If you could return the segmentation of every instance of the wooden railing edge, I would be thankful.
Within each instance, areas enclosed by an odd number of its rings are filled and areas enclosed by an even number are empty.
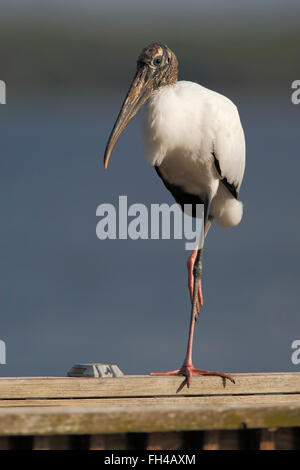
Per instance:
[[[0,399],[52,398],[101,397],[130,397],[184,395],[188,396],[219,395],[225,395],[283,393],[300,393],[300,372],[294,373],[277,373],[233,374],[236,383],[226,382],[218,377],[193,377],[190,388],[185,387],[178,391],[184,377],[154,377],[147,375],[131,375],[114,378],[84,378],[62,377],[0,377]]]

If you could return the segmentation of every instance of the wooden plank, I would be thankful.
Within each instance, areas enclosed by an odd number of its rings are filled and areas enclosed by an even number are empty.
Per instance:
[[[50,450],[51,448],[51,444],[50,442],[51,436],[36,436],[34,437],[33,450]]]
[[[240,446],[239,437],[239,433],[242,431],[232,430],[215,430],[211,431],[205,431],[204,436],[202,450],[239,450]]]
[[[203,450],[218,450],[220,449],[219,442],[220,431],[218,430],[214,430],[216,431],[208,431],[204,433],[204,439],[203,446]]]
[[[23,398],[43,398],[108,397],[129,397],[183,395],[187,396],[248,394],[267,393],[300,393],[300,373],[272,373],[270,374],[233,374],[237,383],[225,382],[218,377],[193,377],[193,382],[188,390],[185,386],[177,395],[176,393],[183,379],[179,377],[126,376],[117,378],[95,378],[51,377],[0,378],[0,399]]]
[[[89,450],[126,450],[127,446],[126,435],[123,433],[119,433],[117,434],[98,434],[90,436],[90,441]]]
[[[295,438],[296,430],[297,429],[291,428],[282,428],[284,429],[279,429],[276,431],[275,438],[275,442],[276,450],[289,450],[298,449],[299,451],[299,442],[296,442]]]
[[[33,446],[33,442],[34,440],[33,436],[23,435],[17,435],[15,436],[10,436],[9,438],[9,442],[10,450],[21,450],[23,451],[32,450]]]
[[[138,406],[115,407],[111,406],[103,407],[74,407],[4,408],[0,409],[0,435],[30,435],[53,434],[101,434],[137,432],[156,432],[198,430],[232,429],[255,428],[282,427],[300,426],[300,408],[298,403],[281,404],[276,406],[264,404],[240,405],[162,405],[146,405],[142,408]]]
[[[69,450],[70,448],[70,436],[64,435],[58,435],[56,436],[35,436],[34,439],[33,449],[36,450]]]
[[[260,435],[260,450],[274,450],[276,449],[275,444],[275,434],[276,430],[262,429],[261,428]]]
[[[69,450],[70,448],[70,436],[66,435],[54,435],[56,436],[51,436],[49,437],[50,445],[50,450]]]
[[[124,407],[130,405],[138,406],[151,405],[169,405],[173,404],[202,405],[228,405],[267,404],[276,406],[278,404],[291,403],[300,405],[300,394],[259,394],[257,395],[245,395],[193,396],[189,396],[139,397],[107,398],[98,398],[46,399],[12,399],[0,400],[0,408],[15,407],[35,407],[72,406],[97,406],[101,407],[114,406]]]
[[[3,450],[9,450],[10,448],[10,446],[9,437],[0,437],[0,451]]]
[[[202,449],[205,450],[240,450],[240,432],[242,431],[236,430],[216,430],[214,431],[205,431],[204,434],[203,446]]]
[[[89,450],[105,450],[105,438],[104,440],[105,435],[103,434],[96,434],[90,436],[90,441]]]
[[[220,450],[239,450],[240,446],[240,435],[241,431],[239,430],[221,430],[220,433],[219,442],[219,446]]]
[[[148,434],[146,450],[178,450],[183,449],[183,438],[182,433],[178,432],[164,432],[166,433],[158,432]]]
[[[239,449],[242,450],[259,450],[260,440],[260,429],[246,428],[248,427],[244,426],[243,427],[239,432]]]

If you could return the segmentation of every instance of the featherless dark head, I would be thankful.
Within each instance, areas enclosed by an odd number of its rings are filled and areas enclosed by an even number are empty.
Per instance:
[[[176,83],[178,78],[178,62],[174,53],[165,45],[157,43],[152,43],[143,49],[138,58],[137,65],[137,69],[147,66],[148,70],[148,76],[153,78],[153,88],[156,89],[162,86]]]
[[[143,49],[137,60],[137,69],[129,90],[122,106],[110,136],[105,150],[104,159],[104,167],[107,168],[112,151],[119,137],[127,125],[142,106],[146,102],[153,92],[161,87],[177,83],[178,71],[178,62],[174,53],[165,45],[154,43]]]

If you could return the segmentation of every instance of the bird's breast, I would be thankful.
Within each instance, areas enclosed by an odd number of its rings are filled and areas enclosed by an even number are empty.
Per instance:
[[[210,122],[208,126],[207,118],[211,115],[210,104],[207,100],[202,99],[200,86],[190,82],[179,82],[174,85],[164,87],[151,96],[146,106],[142,126],[145,153],[150,163],[159,167],[164,177],[169,183],[180,186],[192,194],[204,194],[207,190],[207,185],[218,183],[218,177],[215,170],[211,153],[214,135],[214,123]]]

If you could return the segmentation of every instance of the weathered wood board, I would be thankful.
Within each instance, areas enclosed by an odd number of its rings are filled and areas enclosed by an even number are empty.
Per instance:
[[[154,446],[158,438],[156,433],[174,433],[169,436],[174,448],[178,433],[190,431],[238,431],[248,429],[266,429],[261,441],[264,448],[272,448],[273,436],[268,429],[300,427],[300,373],[272,373],[270,374],[234,374],[236,384],[224,382],[219,377],[194,377],[190,389],[185,388],[176,393],[183,379],[178,377],[125,376],[118,378],[31,377],[0,378],[0,436],[34,436],[93,435],[102,437],[94,439],[91,445],[100,448],[104,435],[122,436],[129,433],[155,433],[149,441],[150,448]],[[206,435],[203,449],[216,447],[218,433]],[[35,444],[36,448],[42,447],[46,441],[36,439]]]
[[[43,398],[54,398],[129,397],[174,396],[240,395],[286,393],[300,393],[300,373],[276,373],[262,374],[233,374],[236,383],[226,382],[218,377],[193,377],[191,388],[184,387],[180,392],[176,393],[183,380],[183,377],[160,377],[145,375],[127,375],[123,377],[111,378],[37,377],[16,377],[0,378],[0,399]]]

